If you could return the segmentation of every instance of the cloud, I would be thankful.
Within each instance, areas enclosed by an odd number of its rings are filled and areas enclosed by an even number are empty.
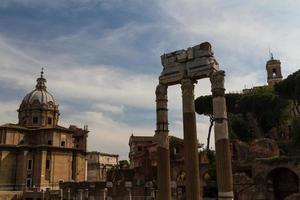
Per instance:
[[[0,122],[5,123],[17,123],[18,119],[17,118],[17,114],[16,110],[17,110],[19,106],[19,102],[15,101],[10,101],[6,102],[4,101],[0,101]]]
[[[158,75],[162,69],[159,56],[163,53],[189,47],[205,41],[211,42],[218,62],[226,72],[226,90],[230,92],[241,91],[245,86],[250,87],[266,83],[265,63],[268,58],[268,45],[276,57],[282,61],[284,76],[298,69],[300,62],[297,45],[300,41],[298,35],[300,34],[298,8],[300,4],[295,1],[255,1],[247,2],[211,0],[213,1],[193,0],[180,1],[176,0],[153,0],[151,4],[136,0],[123,1],[119,0],[55,0],[51,1],[23,0],[3,0],[0,5],[2,20],[0,25],[7,28],[0,31],[0,95],[0,112],[4,114],[0,119],[3,123],[16,121],[16,111],[23,95],[33,89],[41,67],[46,66],[45,74],[49,91],[54,94],[62,114],[61,123],[66,126],[73,124],[81,126],[88,124],[91,131],[88,141],[90,150],[110,151],[119,153],[126,159],[128,149],[127,143],[133,129],[135,135],[153,135],[155,127],[155,88],[158,82]],[[169,91],[169,117],[171,134],[182,138],[181,86],[170,86]],[[209,120],[202,116],[197,116],[198,137],[200,142],[206,142]],[[209,79],[199,81],[195,88],[195,97],[211,93]]]

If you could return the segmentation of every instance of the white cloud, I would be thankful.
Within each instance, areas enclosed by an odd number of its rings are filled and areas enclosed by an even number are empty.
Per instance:
[[[140,64],[151,62],[159,64],[159,55],[166,52],[195,45],[204,41],[211,41],[217,60],[226,73],[226,91],[240,91],[245,87],[265,84],[265,63],[268,58],[268,45],[274,51],[275,57],[281,59],[285,76],[299,68],[300,60],[298,54],[298,48],[300,29],[298,25],[299,18],[298,11],[299,4],[294,1],[261,1],[241,2],[237,1],[169,0],[151,2],[160,6],[155,10],[140,10],[136,13],[151,13],[160,19],[145,22],[123,21],[119,27],[102,28],[102,22],[96,19],[85,27],[67,34],[58,34],[59,36],[37,43],[33,41],[21,41],[17,38],[5,38],[0,36],[0,81],[11,83],[9,89],[21,89],[28,92],[33,88],[40,69],[46,63],[46,75],[48,88],[54,95],[58,102],[72,102],[69,104],[62,103],[60,107],[62,115],[61,123],[65,125],[74,124],[82,126],[88,124],[91,131],[89,138],[89,146],[91,150],[110,151],[119,153],[125,158],[128,151],[128,140],[133,128],[135,135],[154,135],[155,121],[150,120],[144,125],[137,124],[133,127],[120,120],[117,116],[125,117],[127,108],[132,107],[155,112],[155,88],[158,81],[157,76],[141,70],[137,72],[129,68],[125,69],[129,64],[125,61],[134,60],[142,60]],[[126,1],[91,0],[67,1],[5,0],[0,3],[2,8],[12,6],[16,4],[32,7],[44,7],[48,10],[66,8],[78,9],[78,5],[82,5],[82,9],[91,9],[101,1],[102,8],[114,11],[115,7],[122,8]],[[170,133],[182,138],[181,90],[179,86],[173,86],[169,88]],[[18,100],[10,102],[0,102],[1,122],[16,122],[16,110],[19,105]],[[209,119],[197,116],[198,137],[200,142],[206,143]],[[209,79],[199,81],[195,88],[195,97],[211,93]],[[135,8],[125,8],[138,10],[143,2],[132,0],[130,5],[135,5]],[[151,36],[153,43],[148,47],[142,44],[149,42]],[[103,60],[111,60],[112,65],[104,64]],[[152,66],[159,68],[153,71],[160,71],[161,66]]]
[[[10,102],[4,101],[0,101],[0,125],[7,123],[17,123],[18,119],[17,110],[19,106],[19,102],[15,101],[8,101]]]

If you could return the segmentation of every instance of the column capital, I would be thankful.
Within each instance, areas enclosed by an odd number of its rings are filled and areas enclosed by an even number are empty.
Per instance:
[[[224,82],[225,72],[221,70],[221,71],[214,72],[210,77],[211,84],[213,96],[215,97],[220,96],[224,96],[225,94]]]
[[[183,95],[189,95],[194,94],[194,85],[195,81],[189,78],[183,78],[181,81],[182,96]]]
[[[158,84],[156,88],[155,94],[156,94],[157,99],[167,99],[167,90],[168,86],[163,84]]]

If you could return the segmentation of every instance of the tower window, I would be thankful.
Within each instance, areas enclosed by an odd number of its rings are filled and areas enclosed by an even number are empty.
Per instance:
[[[49,170],[50,168],[50,160],[46,160],[46,170]]]
[[[33,117],[33,124],[37,124],[38,122],[38,117]]]
[[[28,160],[27,167],[28,170],[32,170],[32,160],[30,160],[32,159]]]
[[[272,76],[275,77],[277,76],[277,73],[276,69],[272,69]]]
[[[51,125],[52,123],[52,118],[50,117],[48,117],[48,125]]]
[[[64,148],[65,144],[65,141],[62,141],[61,143],[61,147],[62,145]]]

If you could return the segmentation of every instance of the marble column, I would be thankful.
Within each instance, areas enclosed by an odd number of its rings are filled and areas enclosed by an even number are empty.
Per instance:
[[[200,186],[199,165],[198,144],[196,126],[195,106],[194,101],[194,81],[188,78],[184,78],[181,82],[182,96],[183,117],[184,145],[184,149],[186,178],[186,199],[191,200],[198,200],[202,199],[200,192]]]
[[[155,140],[158,146],[158,154],[157,173],[158,195],[158,200],[171,200],[171,195],[170,180],[171,182],[170,173],[170,159],[169,142],[168,131],[169,133],[168,126],[168,115],[167,100],[168,102],[167,95],[167,86],[165,85],[159,84],[156,89],[156,102],[157,124],[157,128],[155,134]]]
[[[228,135],[228,125],[227,116],[225,94],[224,81],[225,71],[217,71],[212,74],[210,78],[212,86],[213,104],[213,112],[215,123],[214,127],[215,137],[216,162],[216,167],[218,190],[218,200],[233,200],[233,186],[232,167],[231,162],[230,143]]]

